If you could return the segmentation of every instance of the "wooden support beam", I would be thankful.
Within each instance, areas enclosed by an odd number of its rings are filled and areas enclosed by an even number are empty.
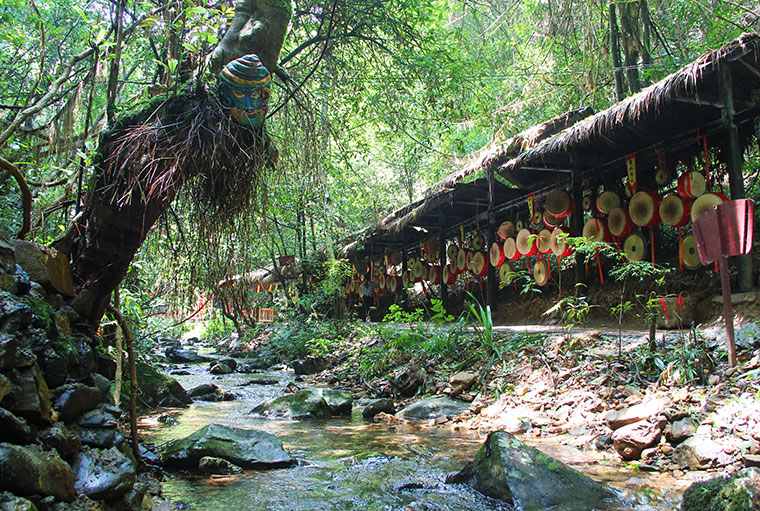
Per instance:
[[[488,255],[491,245],[495,239],[495,231],[496,231],[494,210],[495,202],[495,178],[493,168],[488,168],[487,177],[489,186],[488,191],[488,208],[487,213],[488,221],[488,225],[486,233],[486,252]],[[495,269],[490,263],[489,256],[486,257],[488,268],[486,287],[486,303],[490,306],[492,313],[495,309],[497,288],[496,283],[496,273]]]
[[[573,208],[570,221],[573,236],[580,236],[583,230],[583,209],[582,205],[583,199],[583,195],[582,182],[578,172],[571,173],[571,191],[573,199]],[[575,264],[574,268],[575,280],[575,292],[576,296],[585,295],[586,291],[584,266],[583,255],[577,252],[575,254]]]
[[[443,281],[444,269],[447,262],[447,257],[446,244],[447,242],[445,218],[442,208],[439,211],[439,244],[440,276],[441,282],[440,286],[441,292],[441,298],[444,309],[448,310],[448,285]]]
[[[742,171],[743,157],[738,131],[735,119],[736,112],[735,107],[731,69],[729,64],[721,62],[720,67],[720,86],[721,94],[725,107],[723,111],[723,119],[726,127],[729,150],[728,170],[731,199],[738,199],[745,198],[744,184]],[[738,292],[747,292],[753,288],[752,267],[750,254],[736,257],[738,288]]]

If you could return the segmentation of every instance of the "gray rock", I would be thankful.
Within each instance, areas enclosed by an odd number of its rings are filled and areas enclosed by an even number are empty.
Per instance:
[[[312,388],[300,390],[294,393],[281,396],[269,402],[260,405],[253,409],[251,413],[276,418],[305,419],[325,418],[340,414],[350,415],[352,396],[350,392],[344,395],[342,391],[332,391],[327,389]]]
[[[760,469],[753,467],[743,469],[731,476],[725,476],[694,483],[685,491],[681,507],[681,511],[760,511]]]
[[[646,420],[659,414],[664,408],[664,402],[655,399],[651,399],[637,405],[619,410],[613,410],[608,413],[605,418],[608,426],[614,430],[629,424],[640,421]]]
[[[412,366],[402,373],[393,377],[391,381],[392,389],[403,397],[411,397],[417,394],[420,390],[425,388],[427,383],[427,373],[422,369]]]
[[[74,486],[77,491],[93,499],[109,501],[118,500],[129,492],[135,483],[136,471],[133,461],[114,448],[106,450],[90,449],[85,448],[76,456],[72,463],[75,476]]]
[[[51,248],[43,246],[33,242],[22,240],[13,240],[10,242],[14,245],[16,261],[29,275],[32,280],[44,285],[50,289],[69,296],[73,296],[75,292],[70,265],[67,256],[63,253]]]
[[[235,465],[224,459],[208,456],[200,458],[198,467],[201,472],[208,475],[212,475],[216,474],[220,475],[237,474],[242,472],[242,470],[239,466]]]
[[[713,441],[711,438],[702,436],[692,436],[675,448],[672,459],[675,464],[683,467],[687,466],[692,470],[701,470],[706,469],[725,460],[726,456],[722,449],[721,445]]]
[[[15,414],[33,422],[50,422],[51,414],[49,391],[45,380],[38,366],[34,364],[28,367],[16,368],[6,373],[11,383],[13,391],[3,401],[3,406]]]
[[[661,431],[658,426],[647,421],[639,421],[619,428],[612,433],[613,447],[624,460],[632,460],[639,459],[643,450],[655,444],[660,439]]]
[[[6,334],[0,334],[0,370],[5,370],[10,369],[16,366],[16,355],[18,343],[16,337]]]
[[[227,391],[214,384],[201,384],[188,391],[188,396],[196,400],[217,402],[235,400],[235,395]]]
[[[75,498],[73,473],[69,465],[54,453],[46,452],[34,446],[24,447],[0,442],[0,490],[8,490],[17,495],[33,495],[50,496],[69,502]]]
[[[101,404],[96,408],[81,416],[77,424],[82,427],[93,428],[114,428],[117,426],[117,422],[123,413],[121,409],[115,406],[105,404]]]
[[[13,334],[24,328],[28,327],[31,323],[33,315],[30,307],[26,304],[17,300],[14,296],[6,292],[0,292],[0,333],[4,333]]]
[[[75,431],[80,440],[83,445],[104,449],[108,449],[119,445],[125,441],[124,436],[115,428],[99,428],[77,427]]]
[[[479,374],[474,372],[468,371],[463,371],[455,374],[451,376],[449,380],[449,384],[454,388],[462,388],[462,390],[466,390],[470,387],[478,380]]]
[[[213,360],[213,358],[203,355],[198,354],[197,350],[191,349],[176,348],[175,346],[166,347],[165,354],[168,360],[174,363],[198,363],[209,362]]]
[[[447,482],[469,484],[482,493],[490,497],[504,501],[524,511],[541,511],[551,508],[566,511],[584,511],[599,507],[603,500],[613,498],[613,493],[605,487],[555,459],[521,442],[511,435],[502,431],[498,431],[490,434],[478,452],[474,461],[470,462],[458,473],[448,478]]]
[[[268,433],[256,430],[247,430],[214,424],[210,424],[183,439],[172,441],[165,445],[160,456],[161,461],[168,467],[183,469],[196,469],[201,458],[208,456],[224,459],[240,467],[257,469],[274,468],[289,466],[295,463],[294,459],[283,450],[282,443],[275,436]]]
[[[19,497],[9,492],[0,492],[0,510],[5,511],[37,511],[37,507],[29,500],[22,497]]]
[[[216,375],[230,374],[234,370],[226,364],[219,362],[221,363],[216,363],[210,367],[210,373]]]
[[[386,413],[391,415],[395,413],[395,406],[392,399],[388,398],[384,398],[380,399],[376,399],[369,402],[362,411],[362,416],[365,418],[370,419],[379,413]]]
[[[310,358],[293,360],[289,365],[294,371],[296,375],[307,375],[314,374],[321,371],[328,366],[325,359],[320,357],[315,358]]]
[[[237,365],[238,365],[236,360],[232,358],[224,358],[217,361],[217,363],[219,363],[224,364],[230,368],[234,371],[237,367]]]
[[[2,433],[3,440],[17,444],[27,444],[34,440],[31,429],[23,418],[19,418],[4,408],[0,408],[0,430]]]
[[[674,446],[682,442],[692,436],[696,433],[696,425],[692,418],[687,417],[672,423],[666,435],[669,442]]]
[[[96,373],[92,373],[90,377],[94,386],[100,390],[102,396],[106,397],[110,393],[111,387],[111,381],[106,378],[100,374]]]
[[[75,432],[68,428],[63,423],[57,422],[50,427],[38,433],[38,438],[45,447],[56,450],[62,458],[69,460],[78,453],[81,448],[82,444],[80,439]]]
[[[79,383],[71,383],[57,388],[54,394],[53,406],[58,412],[60,421],[68,422],[78,418],[85,413],[92,410],[97,407],[103,397],[100,391],[97,387],[92,387]]]
[[[446,416],[456,416],[466,412],[469,408],[469,404],[461,401],[452,399],[444,396],[436,396],[420,400],[397,412],[396,416],[404,419],[415,420],[426,420]]]

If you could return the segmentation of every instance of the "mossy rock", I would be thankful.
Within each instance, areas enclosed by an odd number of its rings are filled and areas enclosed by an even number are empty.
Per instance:
[[[715,478],[710,480],[695,483],[688,488],[684,494],[681,511],[760,511],[760,469],[752,467],[741,470],[733,476]]]
[[[187,394],[186,390],[175,379],[160,372],[145,361],[136,360],[137,385],[139,392],[140,400],[145,407],[170,406],[177,407],[189,405],[193,401]],[[122,395],[126,398],[129,394],[128,367],[124,367],[123,371],[124,377],[122,388]]]
[[[350,415],[352,407],[352,396],[350,392],[316,388],[312,388],[281,396],[269,402],[260,405],[253,409],[252,413],[275,418],[303,419],[326,418],[336,415]]]
[[[582,511],[597,508],[607,499],[612,499],[614,495],[611,491],[572,468],[532,447],[525,444],[513,436],[503,431],[498,431],[491,434],[479,450],[474,461],[470,462],[458,473],[448,478],[448,482],[466,483],[487,496],[504,501],[525,511],[536,511],[548,509],[561,509],[567,511]]]

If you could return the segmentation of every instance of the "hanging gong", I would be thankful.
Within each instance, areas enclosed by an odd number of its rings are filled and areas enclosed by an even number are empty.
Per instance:
[[[447,251],[447,255],[449,260],[456,260],[459,251],[458,246],[454,243],[453,243],[448,246]]]
[[[436,284],[436,285],[440,283],[440,271],[439,266],[431,265],[428,270],[427,280],[432,284]]]
[[[505,240],[503,247],[504,253],[506,258],[510,260],[514,260],[519,259],[522,255],[517,248],[516,242],[515,238],[511,237]]]
[[[516,243],[517,249],[522,255],[527,256],[531,256],[536,254],[538,250],[535,242],[535,238],[528,229],[522,229],[517,236]]]
[[[492,243],[489,254],[489,260],[492,266],[497,267],[501,266],[505,259],[504,251],[502,242],[497,241]]]
[[[587,211],[591,211],[593,203],[592,198],[590,195],[585,195],[583,198],[582,202],[582,206],[583,210]]]
[[[701,216],[704,212],[724,202],[728,201],[728,197],[721,193],[705,193],[699,197],[693,202],[690,215],[693,222]]]
[[[649,227],[654,225],[659,222],[660,218],[659,213],[659,209],[660,197],[656,194],[648,190],[642,190],[634,194],[629,204],[628,212],[633,223],[642,227]]]
[[[537,210],[536,210],[533,215],[533,216],[531,220],[533,225],[537,225],[541,223],[543,219],[543,215],[541,211]]]
[[[585,222],[582,235],[590,242],[606,242],[610,240],[610,236],[605,219],[592,217]]]
[[[548,229],[544,229],[539,232],[537,240],[536,239],[538,251],[543,254],[551,252],[551,233]]]
[[[467,256],[467,250],[461,247],[458,251],[456,260],[457,264],[457,268],[460,273],[466,270]]]
[[[700,261],[696,239],[692,234],[683,239],[682,243],[683,259],[684,265],[689,269],[694,270],[698,269],[702,266]]]
[[[620,206],[621,202],[620,198],[615,192],[611,191],[605,191],[597,197],[596,204],[597,209],[600,213],[604,215],[608,215],[614,208]]]
[[[514,280],[515,276],[509,263],[504,263],[499,269],[499,278],[502,285],[506,285],[512,283]]]
[[[449,261],[450,262],[446,265],[449,269],[449,272],[455,276],[459,274],[460,270],[458,269],[457,262],[456,258]]]
[[[569,193],[563,190],[554,190],[548,194],[545,203],[545,209],[552,217],[561,218],[571,213],[573,206],[573,200]]]
[[[658,186],[663,186],[667,184],[670,180],[670,174],[666,169],[662,168],[657,170],[655,174],[655,181]]]
[[[395,266],[402,264],[402,256],[401,252],[392,252],[389,257],[389,259],[392,265],[397,265]]]
[[[496,234],[503,240],[506,240],[508,237],[512,236],[516,233],[515,226],[512,221],[505,221],[500,224]]]
[[[427,238],[424,242],[423,246],[426,253],[431,254],[437,254],[440,250],[440,243],[438,239],[431,237],[432,238]]]
[[[671,227],[678,228],[686,225],[690,220],[691,202],[676,194],[672,194],[665,197],[660,204],[659,211],[662,222]]]
[[[472,250],[478,251],[483,249],[485,245],[485,240],[483,234],[478,232],[472,236],[470,246]]]
[[[634,227],[634,225],[628,213],[628,209],[624,206],[621,206],[613,209],[608,216],[608,226],[611,234],[618,237],[626,237]]]
[[[393,276],[389,276],[386,280],[386,286],[388,290],[392,293],[396,293],[398,287],[398,283],[397,278]]]
[[[642,235],[638,233],[632,233],[624,240],[623,250],[626,257],[629,261],[640,261],[644,260],[646,253],[646,242]]]
[[[518,232],[522,230],[525,226],[524,221],[522,220],[518,220],[515,225],[515,229],[517,233]]]
[[[544,261],[538,261],[534,264],[533,271],[533,276],[536,283],[540,286],[544,286],[548,281],[548,272],[546,264]]]

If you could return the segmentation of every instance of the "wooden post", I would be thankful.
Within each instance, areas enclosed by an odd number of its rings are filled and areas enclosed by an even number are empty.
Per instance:
[[[743,156],[737,127],[735,121],[735,109],[733,97],[732,75],[728,63],[720,62],[720,86],[723,103],[723,120],[727,129],[728,149],[729,153],[728,170],[731,199],[740,199],[745,198],[745,194],[742,170]],[[738,292],[749,292],[753,286],[751,256],[749,254],[736,257]]]
[[[488,221],[488,226],[486,236],[486,253],[490,255],[490,249],[495,239],[495,216],[493,211],[495,204],[495,178],[493,168],[489,168],[487,173],[488,185],[488,209],[487,213]],[[486,290],[486,302],[490,307],[493,314],[495,308],[496,296],[496,273],[495,269],[490,263],[490,258],[487,254],[486,259],[488,267]]]
[[[575,164],[573,164],[573,170],[571,174],[571,191],[573,199],[573,210],[571,216],[571,229],[574,236],[581,236],[583,229],[583,193],[581,181],[576,168]],[[586,291],[584,264],[584,256],[576,251],[575,256],[575,264],[574,268],[575,278],[575,296],[585,295]]]
[[[445,217],[442,208],[439,213],[439,242],[440,276],[441,282],[440,286],[441,292],[441,298],[444,309],[448,309],[448,284],[443,280],[444,270],[447,260],[446,242],[447,242],[446,234]]]

